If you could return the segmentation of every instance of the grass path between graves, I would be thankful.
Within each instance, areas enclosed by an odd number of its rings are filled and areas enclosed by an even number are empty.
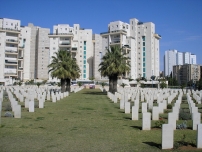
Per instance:
[[[29,113],[28,109],[22,108],[22,118],[20,119],[1,117],[2,126],[0,129],[0,152],[58,152],[62,151],[67,152],[129,152],[138,151],[142,152],[151,151],[161,151],[161,130],[141,131],[141,120],[137,121],[131,121],[131,114],[125,114],[124,111],[119,109],[119,103],[114,103],[107,98],[106,94],[97,89],[85,89],[77,93],[72,93],[67,97],[55,103],[48,101],[45,102],[45,109],[35,109],[35,113]],[[183,134],[186,134],[186,140],[193,141],[196,137],[196,132],[191,130],[179,130],[175,132],[175,141],[180,140]],[[6,112],[2,111],[2,115]],[[151,125],[155,125],[153,121]]]

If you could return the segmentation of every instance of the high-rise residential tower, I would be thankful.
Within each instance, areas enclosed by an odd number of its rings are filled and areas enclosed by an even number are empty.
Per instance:
[[[6,85],[11,84],[13,83],[13,79],[18,79],[20,75],[21,71],[21,70],[17,68],[20,68],[21,60],[21,52],[22,46],[20,46],[19,42],[21,38],[20,35],[20,20],[16,20],[4,18],[3,18],[1,19],[0,20],[0,82],[5,84]]]
[[[135,79],[139,77],[144,77],[148,79],[153,75],[158,76],[159,76],[159,41],[162,37],[160,35],[155,33],[155,24],[151,22],[144,23],[134,18],[132,20],[131,18],[129,23],[125,23],[121,21],[110,22],[108,26],[108,31],[106,32],[101,33],[102,39],[102,55],[104,55],[107,48],[109,48],[114,45],[118,45],[122,48],[125,53],[128,53],[128,57],[131,59],[127,61],[131,65],[131,69],[130,72],[126,73],[123,77]]]
[[[90,29],[86,29],[80,28],[80,24],[74,24],[72,28],[67,24],[60,24],[53,26],[53,33],[49,33],[50,43],[50,64],[51,62],[51,56],[53,56],[55,52],[59,50],[63,50],[70,51],[72,55],[72,57],[76,59],[77,63],[78,64],[81,71],[81,74],[79,79],[83,79],[84,80],[93,77],[93,49],[92,34],[92,30]],[[49,76],[49,80],[52,80],[51,76],[50,78]]]
[[[196,55],[192,54],[189,52],[179,52],[176,50],[167,50],[166,52],[165,50],[164,61],[164,74],[165,76],[169,76],[173,70],[173,66],[176,65],[192,64],[196,64]]]

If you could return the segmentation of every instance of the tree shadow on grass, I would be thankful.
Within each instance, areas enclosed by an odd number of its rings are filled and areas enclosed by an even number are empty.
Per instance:
[[[155,142],[143,142],[143,143],[153,147],[155,147],[159,149],[161,149],[161,144],[153,143]]]
[[[131,120],[131,118],[129,117],[123,117],[124,119]]]
[[[142,127],[140,126],[129,126],[132,128],[139,129],[137,130],[142,130]]]
[[[84,92],[86,93],[81,93],[84,94],[97,95],[107,95],[107,93],[103,92]]]

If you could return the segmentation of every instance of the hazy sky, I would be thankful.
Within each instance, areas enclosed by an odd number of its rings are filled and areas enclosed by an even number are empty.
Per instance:
[[[119,20],[125,22],[129,22],[129,19],[136,18],[143,22],[154,22],[156,29],[156,33],[160,34],[163,37],[160,41],[160,69],[163,70],[163,60],[164,52],[169,49],[175,49],[181,52],[185,52],[187,51],[197,55],[197,63],[202,65],[202,0],[1,0],[0,7],[0,18],[8,18],[21,20],[21,24],[25,26],[29,23],[32,23],[37,26],[53,29],[53,25],[58,24],[70,24],[71,27],[74,24],[80,24],[81,27],[93,30],[93,33],[99,33],[107,31],[109,22]]]

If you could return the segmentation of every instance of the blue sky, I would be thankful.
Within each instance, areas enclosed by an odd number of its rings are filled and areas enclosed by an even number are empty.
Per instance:
[[[107,31],[108,22],[120,20],[128,23],[130,18],[136,18],[143,22],[153,22],[156,27],[156,33],[160,34],[163,37],[160,41],[160,69],[163,70],[163,60],[164,52],[169,49],[176,49],[181,52],[187,51],[197,55],[197,63],[202,65],[202,0],[132,0],[1,0],[0,7],[0,18],[8,18],[21,20],[21,25],[26,25],[29,23],[33,23],[38,26],[53,29],[53,25],[58,24],[70,24],[71,27],[75,23],[82,25],[80,27],[92,29],[94,33],[99,33]]]

